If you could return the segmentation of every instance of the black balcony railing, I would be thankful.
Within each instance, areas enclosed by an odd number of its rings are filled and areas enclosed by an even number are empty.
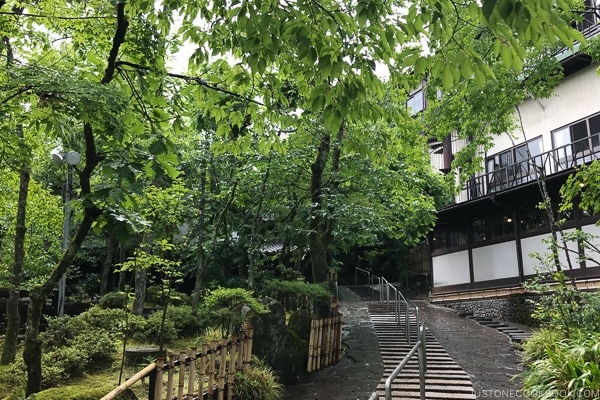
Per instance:
[[[581,21],[577,22],[576,28],[586,36],[590,36],[598,31],[599,25],[598,26],[599,21],[600,9],[594,5],[594,1],[589,1],[589,0],[585,2],[585,12],[581,14]]]
[[[541,175],[549,176],[574,169],[576,167],[600,158],[600,133],[551,150],[510,165],[497,168],[493,171],[469,179],[463,187],[458,200],[460,202],[472,200],[513,188],[536,180]]]

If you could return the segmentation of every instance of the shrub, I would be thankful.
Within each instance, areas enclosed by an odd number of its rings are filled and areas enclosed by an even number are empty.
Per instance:
[[[545,358],[547,354],[547,350],[556,347],[558,342],[565,338],[560,331],[548,328],[542,328],[534,333],[522,346],[523,352],[523,363],[526,365],[533,363],[535,361]]]
[[[45,330],[38,335],[43,349],[50,349],[66,346],[67,340],[77,334],[77,331],[73,331],[69,330],[68,323],[72,317],[68,316],[62,317],[47,317],[47,326]]]
[[[123,309],[127,306],[127,293],[123,292],[112,292],[106,294],[100,298],[98,305],[102,308]]]
[[[173,290],[169,291],[169,299],[168,297],[169,306],[173,306],[190,305],[190,298],[187,294],[183,293]],[[160,286],[151,286],[147,288],[146,297],[147,302],[156,304],[161,306],[165,306],[162,297],[162,290]]]
[[[127,328],[126,333],[128,338],[135,338],[141,333],[145,332],[148,323],[146,318],[142,316],[138,315],[129,315],[127,322]],[[144,341],[146,340],[141,340]]]
[[[162,317],[162,311],[156,311],[149,316],[146,320],[144,330],[137,330],[133,331],[132,337],[137,341],[144,343],[150,343],[155,344],[159,342]],[[167,318],[165,321],[163,333],[162,337],[164,342],[168,342],[178,338],[178,334],[173,321]]]
[[[121,309],[106,309],[96,306],[84,312],[75,318],[73,320],[74,328],[80,330],[81,330],[83,324],[94,330],[102,330],[107,332],[112,335],[122,335],[125,318],[125,310]]]
[[[284,306],[287,311],[293,311],[299,309],[311,309],[315,302],[323,303],[330,301],[332,294],[325,284],[311,284],[300,281],[292,281],[272,280],[266,282],[263,289],[264,294],[280,301]]]
[[[257,299],[253,297],[253,292],[240,288],[224,288],[220,287],[210,291],[204,300],[207,311],[220,323],[224,338],[237,329],[243,320],[247,317],[245,314],[259,314],[269,312]]]
[[[64,382],[73,377],[81,376],[87,363],[79,349],[67,346],[57,348],[53,351],[43,354],[42,359],[42,387],[48,388]]]
[[[169,306],[167,309],[167,318],[173,322],[178,334],[190,336],[199,332],[203,327],[201,322],[194,314],[191,306],[187,306]],[[162,310],[156,313],[162,314]]]
[[[108,333],[100,331],[100,332],[85,331],[69,342],[70,347],[78,350],[85,361],[84,368],[97,367],[108,367],[114,359],[116,354],[116,346],[114,342],[111,338]]]
[[[27,374],[25,364],[21,362],[15,362],[8,365],[0,366],[0,396],[2,396],[1,392],[2,393],[7,393],[11,392],[15,388],[25,388],[27,380]]]
[[[547,348],[545,357],[536,360],[527,365],[528,370],[522,374],[524,389],[528,391],[532,399],[545,399],[556,398],[560,394],[561,399],[569,400],[595,398],[594,394],[600,390],[600,333],[593,333],[582,337],[563,339],[554,346]]]
[[[233,387],[233,397],[237,399],[250,400],[278,400],[282,398],[283,394],[283,386],[277,381],[277,377],[269,367],[261,363],[257,365],[253,365],[243,374],[236,372]]]

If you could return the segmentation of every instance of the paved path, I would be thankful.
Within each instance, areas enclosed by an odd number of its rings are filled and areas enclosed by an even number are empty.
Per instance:
[[[377,337],[372,324],[367,305],[358,295],[344,287],[340,287],[339,291],[340,305],[340,310],[344,316],[343,323],[343,345],[345,349],[344,356],[340,362],[334,366],[315,372],[304,378],[297,384],[288,387],[286,393],[285,400],[364,400],[368,399],[378,384],[384,372],[383,364],[378,345]]]
[[[492,399],[496,400],[511,399],[519,399],[520,384],[513,377],[522,371],[520,356],[507,335],[493,328],[481,325],[475,321],[467,318],[458,316],[455,312],[446,308],[432,305],[424,301],[416,301],[424,316],[428,329],[454,360],[459,365],[470,375],[478,399]]]
[[[477,399],[492,399],[496,400],[519,399],[518,394],[519,384],[511,378],[521,372],[520,357],[506,335],[492,328],[481,325],[470,319],[458,316],[453,310],[431,305],[424,301],[417,301],[426,321],[429,332],[448,354],[471,378]],[[368,309],[370,303],[368,296],[362,299],[355,293],[346,288],[340,287],[340,302],[341,310],[344,315],[344,333],[343,344],[346,349],[345,355],[337,365],[311,374],[298,383],[287,388],[286,400],[367,400],[380,383],[385,373],[377,337]]]

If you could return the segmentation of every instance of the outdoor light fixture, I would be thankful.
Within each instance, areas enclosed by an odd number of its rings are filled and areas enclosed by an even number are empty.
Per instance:
[[[51,155],[52,159],[57,165],[61,166],[66,164],[67,168],[67,176],[63,188],[63,209],[64,213],[63,224],[62,247],[63,254],[65,253],[68,246],[70,232],[71,212],[71,208],[70,204],[73,178],[73,169],[81,160],[80,154],[74,151],[63,153],[58,148],[51,151]],[[65,296],[66,286],[66,277],[63,273],[59,282],[58,289],[57,315],[61,317],[64,315]]]

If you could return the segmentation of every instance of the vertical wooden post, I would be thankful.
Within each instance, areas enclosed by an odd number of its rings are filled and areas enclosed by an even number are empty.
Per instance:
[[[191,348],[190,360],[188,380],[188,398],[194,398],[194,386],[196,371],[196,358],[195,356],[196,352],[196,348]]]
[[[335,363],[340,362],[340,361],[342,354],[342,314],[340,313],[339,312],[336,318],[336,326],[335,330],[336,334],[335,343]]]
[[[179,361],[179,371],[178,392],[177,399],[182,400],[183,398],[184,385],[186,366],[186,361],[185,363],[186,355],[184,351],[180,352]]]
[[[206,366],[208,346],[205,342],[204,344],[203,342],[200,356],[200,360],[198,368],[199,373],[198,374],[199,385],[198,394],[198,398],[200,399],[202,398],[202,394],[204,390],[204,386],[206,371]]]
[[[238,345],[238,355],[236,369],[238,371],[242,371],[243,367],[245,351],[245,345],[247,333],[245,329],[245,327],[244,326],[240,332],[240,333]]]
[[[324,342],[325,340],[324,347],[324,367],[331,365],[331,355],[332,333],[332,322],[331,318],[326,318],[324,321]]]
[[[316,328],[316,320],[311,320],[311,329],[308,348],[308,355],[307,372],[311,372],[313,371],[314,361],[314,348],[316,340],[316,334],[315,336]]]
[[[234,376],[236,368],[236,355],[238,335],[237,333],[233,333],[231,341],[231,344],[229,352],[230,353],[228,369],[227,390],[227,400],[233,400],[233,390]]]
[[[212,342],[210,348],[210,358],[209,362],[208,381],[208,385],[207,389],[208,395],[208,399],[211,400],[213,399],[214,387],[215,370],[216,358],[216,352],[217,342]]]
[[[155,395],[153,399],[158,400],[162,399],[163,379],[163,375],[164,357],[158,357],[156,361],[156,378],[154,390]]]
[[[169,364],[167,384],[167,392],[166,399],[168,400],[172,400],[173,396],[173,389],[174,371],[174,365],[175,355],[171,353],[170,355],[169,353]]]
[[[219,365],[218,388],[218,394],[217,396],[218,400],[223,400],[224,398],[225,385],[226,371],[226,364],[227,342],[228,342],[227,338],[222,338],[221,343],[219,355]]]
[[[321,361],[322,343],[323,321],[321,320],[317,320],[317,325],[316,334],[317,338],[316,349],[316,364],[315,369],[318,370],[321,368]]]
[[[253,333],[253,329],[250,323],[248,323],[247,330],[247,342],[245,348],[245,361],[243,370],[245,373],[248,369],[250,365],[252,357],[252,349]]]

